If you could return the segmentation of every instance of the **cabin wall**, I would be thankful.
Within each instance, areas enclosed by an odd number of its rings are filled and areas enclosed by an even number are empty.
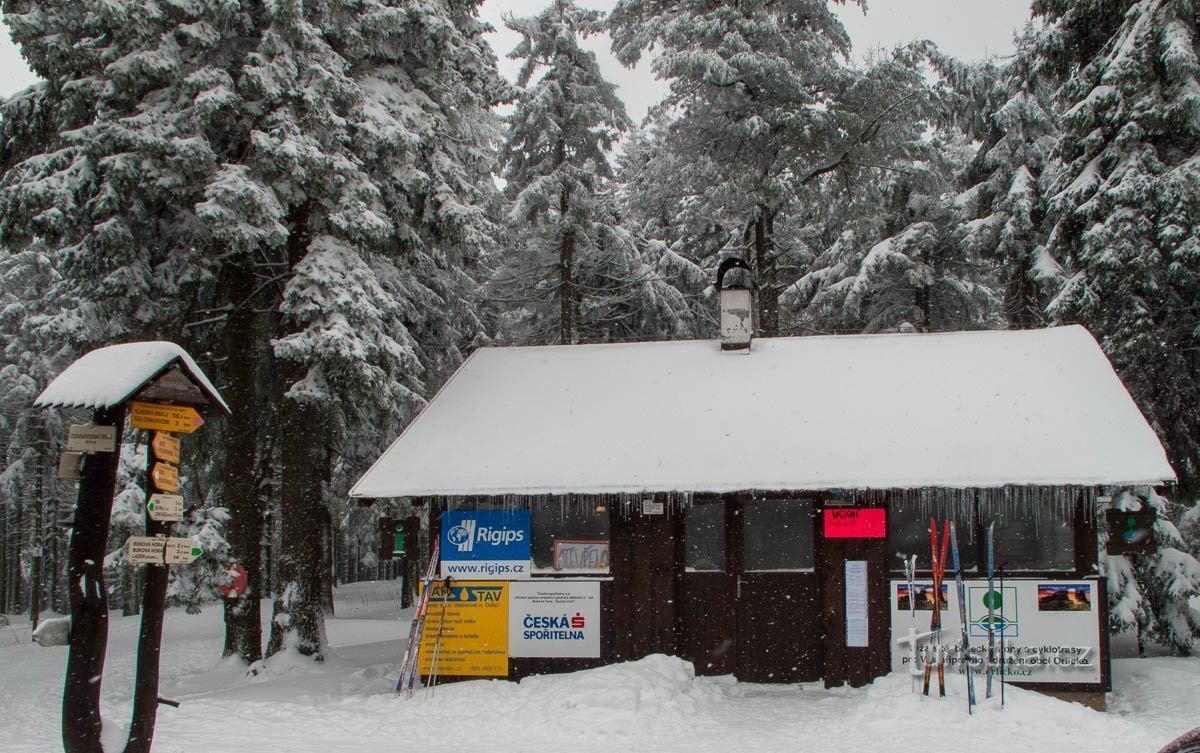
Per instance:
[[[826,510],[882,509],[889,516],[887,493],[749,493],[697,496],[683,503],[677,495],[642,495],[608,506],[610,568],[608,574],[587,578],[600,581],[601,639],[600,658],[509,658],[509,678],[576,670],[663,653],[691,660],[698,674],[732,674],[740,679],[761,682],[823,681],[828,685],[861,685],[894,669],[893,620],[899,624],[893,599],[905,577],[888,542],[892,529],[889,521],[886,536],[860,539],[827,537],[823,521]],[[743,515],[755,505],[771,501],[804,506],[811,530],[812,566],[757,573],[748,561],[749,544],[742,540]],[[1072,495],[1064,504],[1073,505],[1074,571],[1025,571],[1009,574],[1014,579],[1051,582],[1076,580],[1094,584],[1094,604],[1101,626],[1106,625],[1105,583],[1097,576],[1096,518],[1089,510],[1091,495],[1063,491]],[[687,520],[692,504],[723,504],[726,563],[708,572],[687,566]],[[853,645],[847,626],[847,563],[865,563],[866,645]],[[979,508],[989,500],[969,490],[956,499],[933,493],[933,518],[943,519],[937,504]],[[1102,681],[1082,689],[1097,691],[1111,688],[1106,630],[1100,630]],[[978,545],[963,566],[976,581],[986,576],[986,555]],[[918,554],[918,580],[928,579],[928,536]],[[444,502],[432,501],[431,531],[437,531]],[[1038,683],[1039,689],[1080,690],[1077,684]],[[983,521],[976,516],[972,538],[983,540]],[[953,567],[947,566],[947,584],[954,589]]]

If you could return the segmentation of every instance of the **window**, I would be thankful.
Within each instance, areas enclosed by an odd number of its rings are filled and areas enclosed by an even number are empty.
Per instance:
[[[814,542],[813,503],[809,500],[760,499],[747,502],[744,506],[742,518],[745,561],[744,571],[770,571],[809,570],[814,567]]]
[[[936,508],[921,501],[889,500],[889,568],[894,571],[903,571],[903,561],[916,553],[918,571],[930,572],[932,562],[932,551],[930,529],[930,518],[937,522],[939,555],[945,530],[945,521],[953,520],[956,528],[960,558],[964,572],[974,572],[978,570],[977,553],[975,504],[973,500],[968,500],[956,505]],[[954,572],[952,545],[946,545],[945,573],[950,574]]]
[[[531,510],[533,571],[537,573],[607,574],[609,570],[609,513],[605,503],[587,499],[533,503]]]
[[[722,501],[715,502],[696,502],[685,511],[685,570],[691,572],[725,572],[725,506]]]
[[[1004,564],[1006,571],[1075,571],[1075,531],[1073,515],[1066,515],[1048,505],[1042,505],[1033,510],[1019,508],[1015,505],[1000,505],[985,512],[985,521],[995,522],[994,540],[995,564],[997,568]]]

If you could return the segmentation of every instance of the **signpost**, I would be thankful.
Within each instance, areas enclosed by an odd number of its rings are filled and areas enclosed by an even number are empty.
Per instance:
[[[73,528],[69,548],[70,630],[62,709],[63,745],[66,753],[103,753],[100,695],[108,633],[107,593],[102,566],[113,504],[123,428],[127,414],[134,428],[162,432],[192,433],[205,423],[197,409],[212,408],[228,414],[228,406],[184,349],[168,342],[134,342],[100,348],[84,355],[53,380],[34,402],[39,408],[84,407],[94,410],[91,425],[72,426],[66,443],[71,449],[60,462],[60,477],[80,479],[77,503],[62,509]],[[173,437],[162,433],[146,440],[158,462],[147,468],[145,484],[147,496],[146,536],[130,537],[126,544],[129,562],[147,565],[133,698],[133,712],[124,753],[149,753],[158,708],[159,664],[167,581],[167,562],[188,563],[204,552],[192,539],[167,539],[170,521],[181,518],[182,499],[170,494],[154,494],[178,491],[179,442]]]
[[[195,409],[189,406],[173,405],[139,402],[131,402],[131,425],[135,428],[178,433],[190,434],[204,424],[204,420]]]
[[[158,522],[176,522],[182,520],[183,508],[183,497],[179,495],[156,493],[151,496],[146,505],[146,510],[151,519]]]

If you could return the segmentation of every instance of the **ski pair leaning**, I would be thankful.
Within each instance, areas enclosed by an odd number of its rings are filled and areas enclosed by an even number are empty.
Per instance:
[[[946,523],[939,550],[938,528],[935,520],[930,518],[931,559],[931,571],[933,583],[932,610],[930,629],[933,636],[933,655],[926,655],[923,673],[922,691],[923,695],[929,696],[932,671],[936,663],[940,696],[945,696],[944,659],[941,644],[941,607],[942,582],[944,575],[948,542],[950,537],[950,522]],[[910,601],[915,597],[915,591],[910,591]]]
[[[411,698],[418,672],[418,657],[431,595],[433,590],[432,586],[438,569],[440,541],[435,540],[431,556],[423,577],[420,595],[410,628],[410,632],[396,689],[396,694],[406,693],[406,697]]]

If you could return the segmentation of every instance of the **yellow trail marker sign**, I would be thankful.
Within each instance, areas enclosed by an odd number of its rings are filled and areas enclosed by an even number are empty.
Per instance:
[[[130,404],[131,410],[131,424],[134,428],[190,434],[204,424],[203,418],[192,407],[140,402],[135,401]]]
[[[159,462],[154,464],[151,472],[151,476],[155,489],[165,492],[178,492],[179,484],[178,469],[175,467],[166,463]]]
[[[180,440],[170,434],[159,431],[154,434],[152,441],[152,447],[155,458],[159,460],[177,464],[180,459]]]

